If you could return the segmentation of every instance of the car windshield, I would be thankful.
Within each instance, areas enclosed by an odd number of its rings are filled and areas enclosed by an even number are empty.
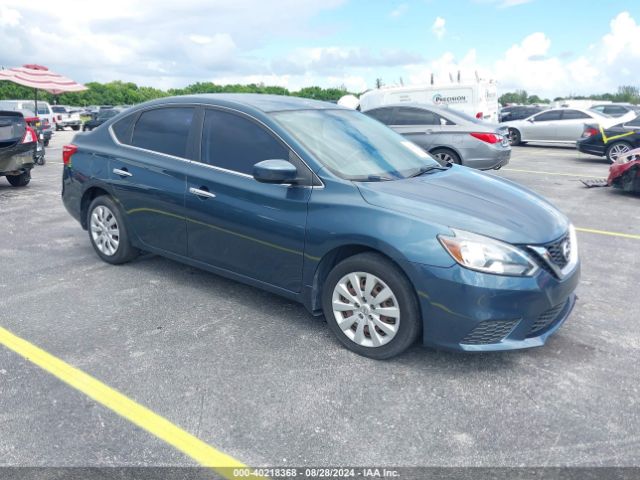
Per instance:
[[[272,116],[285,128],[327,168],[341,178],[358,181],[381,181],[407,178],[415,175],[426,167],[439,165],[431,156],[414,144],[377,121],[356,111],[338,110],[301,110],[272,113]]]

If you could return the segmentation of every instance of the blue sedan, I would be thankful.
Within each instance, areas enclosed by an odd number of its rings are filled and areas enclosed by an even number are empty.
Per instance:
[[[88,133],[79,134],[63,150],[63,202],[85,230],[96,253],[102,260],[116,265],[133,260],[141,251],[152,252],[299,301],[314,315],[324,315],[330,329],[344,346],[362,355],[382,360],[400,354],[420,337],[424,345],[455,350],[480,351],[516,349],[543,345],[568,317],[574,305],[580,269],[575,231],[568,219],[544,198],[511,182],[461,166],[442,166],[417,146],[370,117],[332,104],[292,97],[240,94],[166,97],[131,108]]]

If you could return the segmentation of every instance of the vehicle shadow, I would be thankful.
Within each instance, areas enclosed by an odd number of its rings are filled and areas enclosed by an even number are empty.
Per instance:
[[[496,352],[454,352],[421,346],[422,338],[418,339],[415,345],[399,356],[386,361],[371,360],[348,351],[330,334],[323,316],[312,316],[302,305],[266,291],[250,286],[152,254],[145,254],[134,262],[135,268],[155,277],[169,276],[174,282],[185,284],[205,297],[209,297],[215,292],[212,304],[216,302],[215,298],[224,298],[225,302],[233,303],[242,308],[247,318],[261,318],[267,310],[277,316],[270,324],[271,334],[277,336],[279,330],[286,331],[301,342],[309,342],[309,345],[291,345],[292,356],[311,347],[314,351],[310,355],[314,356],[318,362],[330,364],[336,362],[336,356],[345,357],[356,366],[378,365],[382,370],[398,367],[419,373],[420,372],[469,375],[475,372],[497,373],[520,367],[528,359],[534,359],[540,355],[547,356],[542,349]]]

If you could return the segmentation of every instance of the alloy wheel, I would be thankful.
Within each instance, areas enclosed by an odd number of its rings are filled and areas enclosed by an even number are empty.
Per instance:
[[[442,161],[446,165],[452,164],[456,162],[454,161],[453,156],[445,152],[439,152],[435,154],[435,157]]]
[[[107,256],[112,256],[117,252],[120,240],[120,233],[118,224],[115,216],[109,208],[103,205],[98,205],[93,211],[91,215],[90,225],[91,235],[94,243],[101,253]]]
[[[378,277],[372,274],[364,272],[352,272],[342,277],[335,286],[332,297],[332,308],[335,319],[341,331],[353,342],[363,347],[379,347],[388,343],[396,336],[400,325],[400,306],[394,293],[388,285]]]
[[[624,143],[620,143],[612,146],[609,155],[612,162],[617,162],[619,156],[630,151],[630,147]]]

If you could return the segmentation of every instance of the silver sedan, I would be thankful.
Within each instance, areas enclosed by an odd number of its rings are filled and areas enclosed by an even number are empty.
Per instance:
[[[617,122],[610,117],[602,115],[595,111],[571,108],[561,108],[542,111],[525,119],[505,122],[501,124],[508,128],[511,145],[517,145],[528,142],[561,143],[575,143],[582,135],[585,123],[596,123],[607,127]]]
[[[500,168],[509,162],[511,151],[507,136],[508,132],[505,127],[484,122],[454,110],[426,105],[410,104],[400,104],[398,105],[389,105],[365,111],[363,113],[382,122],[435,157],[441,164],[454,163],[484,170]]]

